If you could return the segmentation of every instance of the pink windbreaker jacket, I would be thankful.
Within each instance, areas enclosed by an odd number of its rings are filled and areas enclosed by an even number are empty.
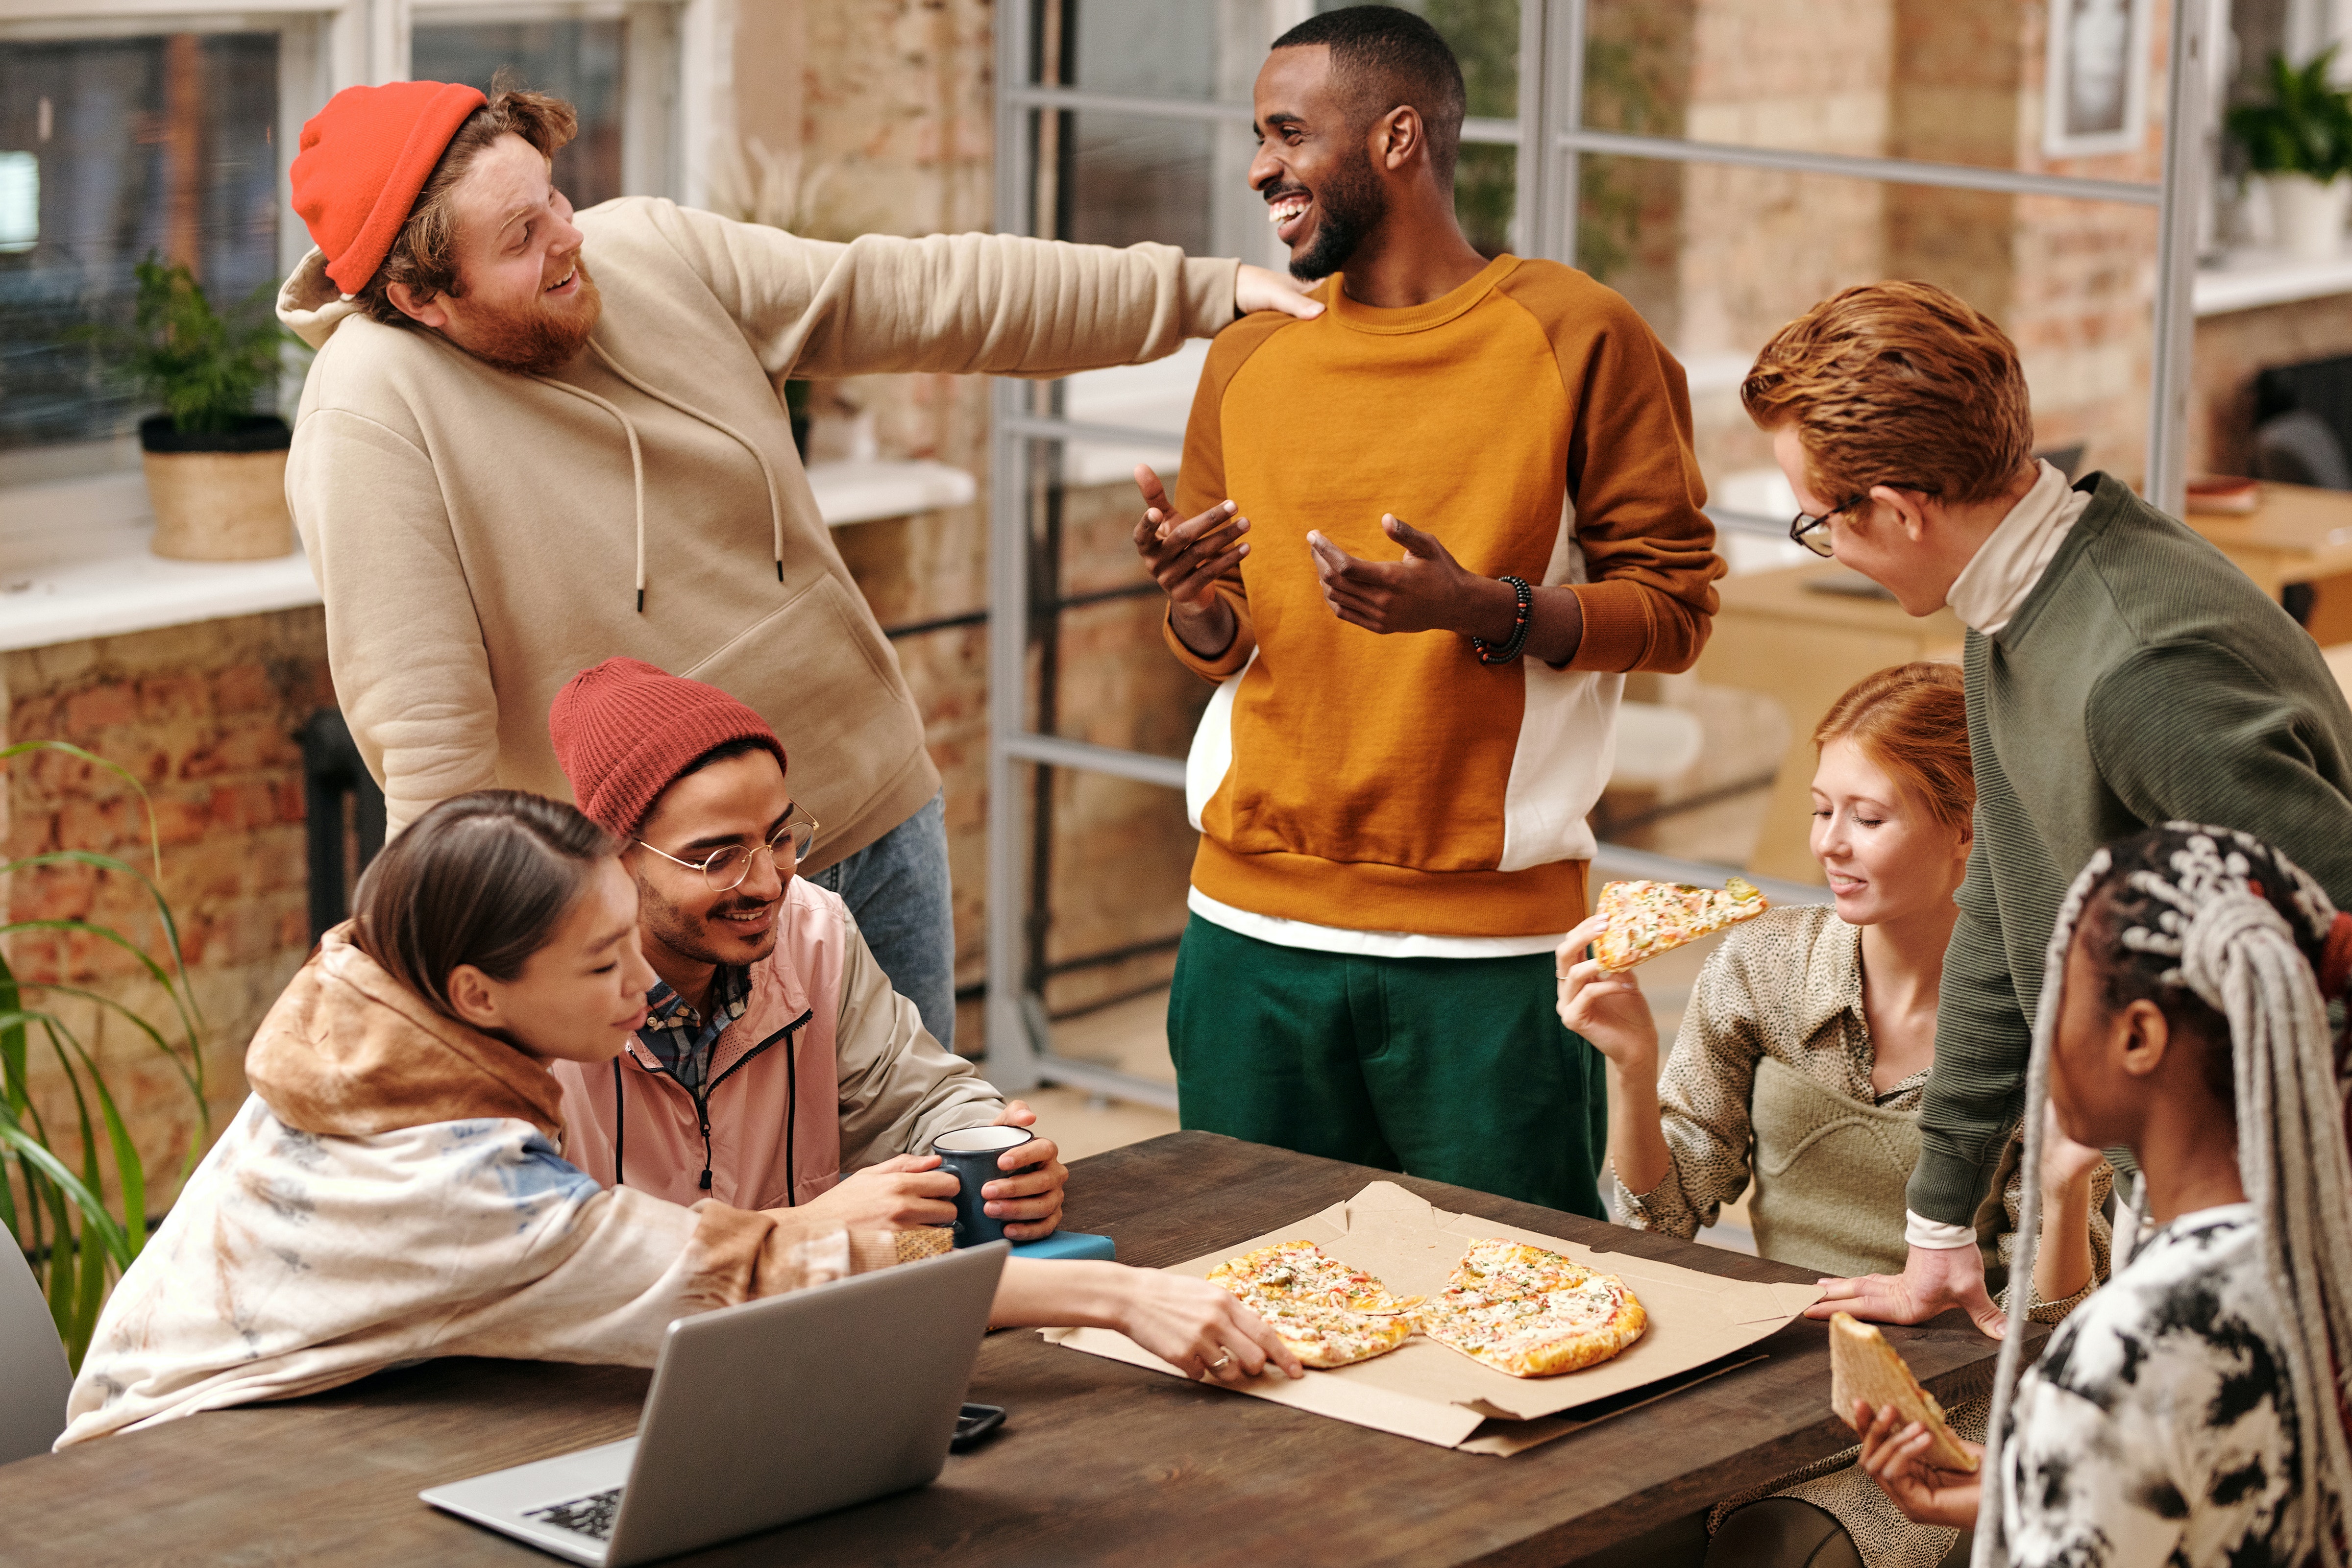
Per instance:
[[[751,991],[744,1014],[719,1037],[703,1096],[698,1101],[637,1039],[610,1065],[552,1064],[561,1089],[565,1157],[606,1186],[623,1185],[687,1205],[706,1198],[745,1210],[781,1208],[810,1201],[851,1172],[902,1153],[927,1152],[932,1140],[950,1130],[994,1122],[1005,1101],[965,1060],[946,1051],[922,1028],[914,1003],[892,990],[841,898],[795,877],[780,909],[776,950],[751,969]]]

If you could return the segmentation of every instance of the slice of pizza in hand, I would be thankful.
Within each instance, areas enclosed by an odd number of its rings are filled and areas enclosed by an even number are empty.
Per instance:
[[[1938,1468],[1967,1473],[1976,1471],[1979,1464],[1950,1430],[1939,1402],[1917,1382],[1906,1363],[1876,1326],[1860,1321],[1843,1311],[1830,1318],[1832,1414],[1853,1427],[1855,1400],[1866,1401],[1874,1410],[1892,1405],[1904,1422],[1919,1422],[1933,1436],[1924,1460]]]
[[[1206,1278],[1244,1298],[1261,1294],[1283,1297],[1308,1304],[1339,1308],[1378,1315],[1406,1313],[1421,1298],[1395,1299],[1378,1279],[1323,1252],[1314,1241],[1297,1239],[1263,1247],[1216,1265]]]
[[[1420,1328],[1430,1338],[1496,1370],[1519,1377],[1554,1376],[1609,1360],[1638,1339],[1646,1327],[1646,1312],[1620,1278],[1593,1271],[1564,1255],[1523,1244],[1490,1237],[1474,1244],[1453,1272],[1446,1289],[1415,1313]]]
[[[1593,945],[1593,953],[1604,971],[1616,973],[1764,912],[1769,904],[1760,890],[1744,879],[1733,876],[1720,890],[1655,880],[1619,881],[1605,886],[1597,910],[1608,923]],[[1563,956],[1561,973],[1569,961]]]

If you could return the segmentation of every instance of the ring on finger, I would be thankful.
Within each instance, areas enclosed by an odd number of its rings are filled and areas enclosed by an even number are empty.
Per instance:
[[[1208,1370],[1213,1373],[1223,1371],[1233,1361],[1233,1353],[1229,1348],[1222,1351],[1216,1359],[1207,1363]]]

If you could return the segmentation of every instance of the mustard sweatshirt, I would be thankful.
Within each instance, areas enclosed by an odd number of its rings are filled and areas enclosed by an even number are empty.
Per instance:
[[[1239,617],[1234,644],[1205,660],[1166,634],[1179,658],[1221,686],[1202,722],[1189,767],[1193,822],[1203,833],[1192,877],[1197,891],[1237,910],[1352,930],[1469,937],[1526,937],[1562,932],[1583,918],[1593,837],[1585,819],[1610,774],[1623,671],[1687,669],[1705,644],[1719,577],[1682,370],[1625,300],[1573,268],[1503,256],[1444,298],[1412,309],[1376,310],[1349,300],[1339,277],[1316,292],[1331,309],[1312,322],[1253,315],[1213,344],[1195,397],[1174,502],[1186,517],[1230,498],[1252,521],[1252,553],[1218,586]],[[1470,573],[1578,587],[1584,638],[1567,667],[1480,665],[1466,637],[1444,632],[1380,636],[1339,621],[1321,595],[1306,534],[1317,529],[1354,556],[1391,561],[1402,553],[1379,528],[1384,511],[1437,536]]]
[[[604,309],[587,349],[555,376],[525,376],[488,365],[434,334],[379,325],[339,296],[313,250],[279,292],[279,318],[319,350],[304,388],[287,474],[290,506],[324,595],[333,683],[362,756],[384,787],[395,830],[444,797],[494,784],[571,798],[547,734],[549,702],[570,676],[613,655],[629,655],[722,688],[762,714],[791,752],[795,795],[823,826],[804,869],[817,870],[869,844],[918,810],[940,786],[898,663],[832,542],[796,455],[780,391],[783,378],[915,371],[1046,375],[1156,358],[1234,321],[1235,266],[1146,244],[1118,250],[981,234],[822,243],[646,198],[621,198],[577,215]]]

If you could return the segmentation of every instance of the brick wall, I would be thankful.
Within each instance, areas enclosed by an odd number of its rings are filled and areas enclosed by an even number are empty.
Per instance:
[[[255,1026],[304,957],[309,935],[301,773],[293,730],[320,707],[332,704],[321,612],[310,608],[0,655],[6,741],[65,740],[128,769],[152,799],[162,844],[162,888],[173,906],[203,1024],[210,1108],[216,1129],[245,1095],[241,1056]],[[105,769],[59,752],[36,752],[10,762],[5,781],[8,859],[68,849],[99,850],[147,869],[149,837],[136,790]],[[195,1118],[185,1090],[143,1035],[90,1005],[59,1004],[102,1064],[150,1169],[166,1168],[186,1150]],[[163,963],[169,952],[145,892],[121,875],[62,865],[17,873],[5,892],[13,920],[79,919],[117,928]],[[119,999],[179,1041],[169,1002],[130,955],[93,939],[29,932],[12,939],[11,961],[26,977],[87,986]],[[72,1117],[61,1076],[36,1054],[36,1090],[53,1131]]]

